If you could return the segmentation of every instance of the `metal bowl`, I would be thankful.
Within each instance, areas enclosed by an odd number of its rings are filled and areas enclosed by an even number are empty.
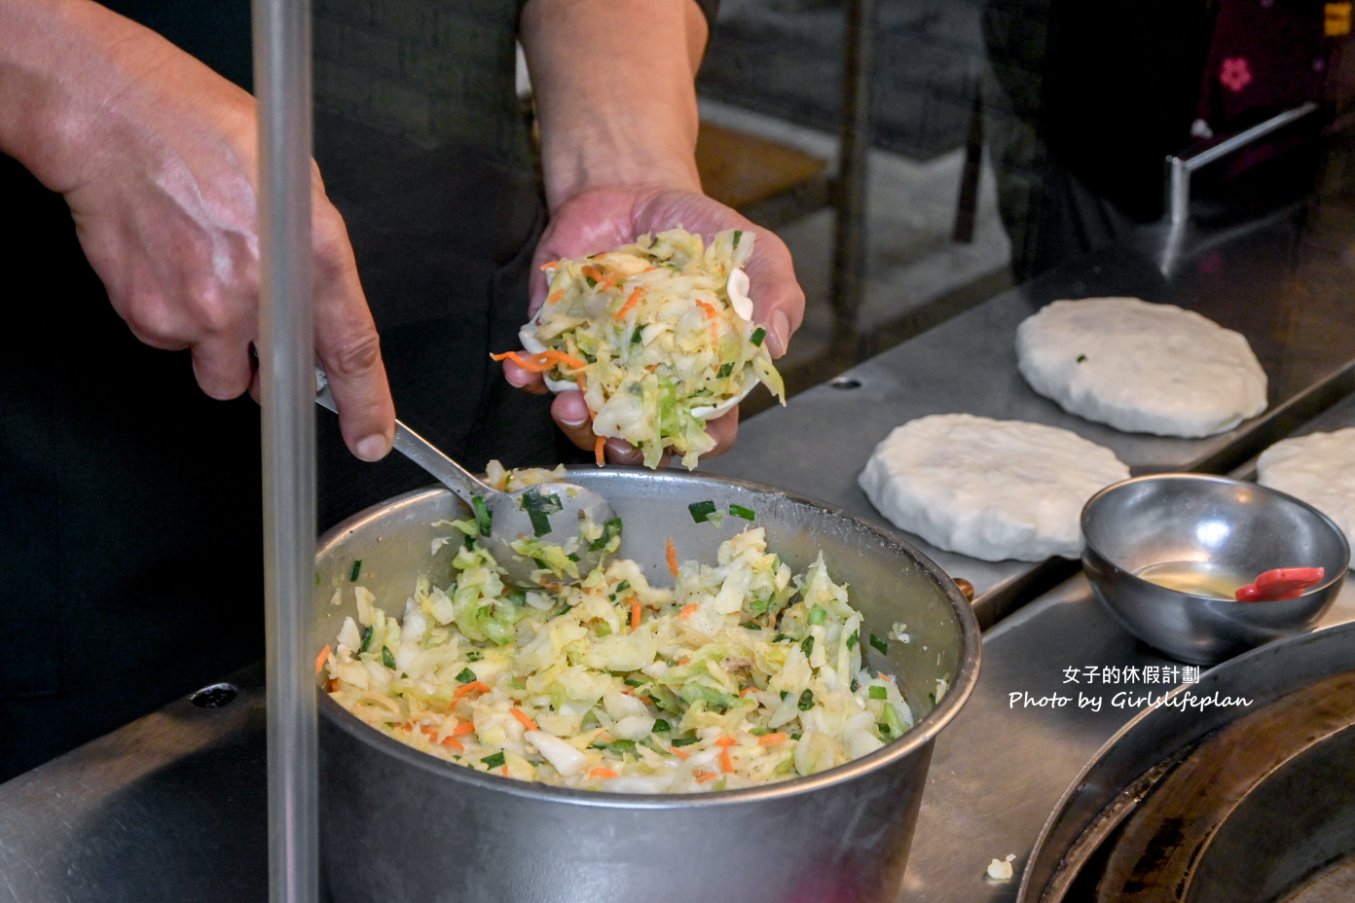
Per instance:
[[[1083,565],[1096,595],[1110,615],[1133,635],[1176,660],[1208,666],[1269,641],[1310,629],[1337,597],[1349,563],[1350,549],[1341,531],[1331,519],[1309,505],[1286,494],[1253,483],[1212,476],[1189,474],[1163,474],[1134,478],[1105,487],[1087,502],[1080,517],[1084,539]],[[1148,568],[1174,564],[1215,576],[1221,584],[1235,588],[1266,570],[1283,567],[1325,567],[1326,579],[1296,599],[1268,602],[1247,602],[1167,588],[1137,575]]]
[[[569,478],[606,495],[625,522],[620,554],[641,562],[657,585],[671,582],[663,556],[669,536],[685,558],[712,560],[719,544],[749,523],[729,516],[720,524],[694,522],[686,506],[711,499],[721,511],[733,504],[752,510],[772,549],[799,571],[821,551],[835,579],[846,582],[867,629],[884,638],[896,622],[905,622],[911,642],[889,642],[887,655],[867,647],[870,666],[893,673],[918,719],[913,731],[870,755],[821,774],[755,788],[687,795],[632,795],[551,787],[483,773],[428,756],[371,729],[323,694],[320,700],[321,839],[325,881],[335,903],[377,900],[542,903],[725,900],[758,903],[895,901],[898,897],[934,739],[967,700],[977,676],[980,636],[969,603],[943,571],[896,536],[825,506],[753,484],[696,474],[591,468],[571,471]],[[333,641],[344,616],[354,611],[350,577],[359,558],[363,584],[383,600],[404,600],[416,576],[435,567],[429,552],[437,521],[467,513],[447,491],[432,489],[405,495],[354,517],[322,538],[317,557],[315,646]]]

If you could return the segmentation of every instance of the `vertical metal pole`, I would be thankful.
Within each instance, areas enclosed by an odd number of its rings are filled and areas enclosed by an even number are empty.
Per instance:
[[[867,163],[871,145],[870,100],[874,50],[874,0],[849,0],[846,6],[842,108],[839,131],[838,173],[833,188],[836,213],[832,275],[832,302],[834,310],[834,337],[844,341],[854,335],[857,315],[864,289],[866,230],[865,222]]]
[[[316,699],[310,631],[316,517],[311,246],[311,24],[309,0],[253,0],[255,81],[260,123],[260,228],[261,288],[260,358],[262,395],[265,564],[267,625],[267,731],[270,899],[274,903],[308,903],[318,898],[318,869],[316,761]]]

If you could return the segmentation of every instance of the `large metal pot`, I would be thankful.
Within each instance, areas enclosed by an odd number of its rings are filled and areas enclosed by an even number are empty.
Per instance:
[[[868,630],[884,638],[896,622],[905,623],[910,642],[889,642],[887,657],[868,647],[872,666],[894,673],[919,722],[912,732],[869,756],[821,774],[758,788],[690,795],[629,795],[553,788],[477,772],[415,751],[367,727],[324,695],[320,701],[321,843],[327,889],[336,903],[405,901],[463,903],[660,903],[892,901],[898,896],[935,736],[966,702],[977,676],[981,637],[965,597],[935,565],[896,537],[835,510],[761,486],[703,475],[610,469],[573,471],[569,477],[608,496],[624,522],[622,554],[645,564],[656,584],[672,583],[664,563],[665,540],[671,536],[683,559],[713,560],[718,544],[749,524],[732,516],[719,525],[693,522],[686,505],[710,499],[723,511],[732,503],[753,510],[771,548],[799,571],[822,550],[834,579],[846,582]],[[464,507],[443,489],[431,489],[402,496],[358,515],[324,536],[317,554],[315,648],[333,640],[345,616],[355,611],[350,581],[355,560],[362,560],[360,582],[389,604],[402,606],[417,575],[435,567],[429,553],[436,520],[465,516]],[[934,704],[939,680],[949,687]]]

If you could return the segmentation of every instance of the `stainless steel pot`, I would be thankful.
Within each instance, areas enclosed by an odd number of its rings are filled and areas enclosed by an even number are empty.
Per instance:
[[[321,846],[328,891],[336,903],[455,901],[459,903],[717,903],[834,903],[838,901],[892,901],[898,896],[934,739],[965,702],[977,678],[981,638],[968,602],[943,571],[896,537],[836,510],[759,485],[702,475],[607,468],[575,470],[569,477],[606,495],[624,520],[622,554],[646,565],[652,581],[671,584],[664,561],[665,540],[672,537],[681,557],[712,560],[719,543],[750,524],[734,516],[719,524],[694,522],[686,506],[709,499],[723,512],[732,504],[752,510],[769,543],[795,570],[803,569],[822,550],[834,579],[847,582],[867,629],[885,638],[894,623],[904,623],[911,642],[889,642],[887,657],[868,647],[871,665],[895,674],[919,722],[909,734],[867,757],[821,774],[758,788],[690,795],[629,795],[553,788],[477,772],[422,754],[371,729],[323,695],[320,701]],[[360,582],[389,604],[402,606],[418,573],[429,573],[436,520],[465,516],[465,509],[445,490],[431,489],[402,496],[356,516],[323,537],[317,554],[316,649],[331,641],[354,605],[350,579],[360,559]],[[950,688],[933,704],[939,680]]]

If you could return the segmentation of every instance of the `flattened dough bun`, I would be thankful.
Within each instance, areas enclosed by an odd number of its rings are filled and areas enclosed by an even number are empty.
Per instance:
[[[1245,337],[1193,312],[1172,305],[1151,303],[1135,298],[1091,298],[1053,302],[1019,324],[1016,345],[1019,371],[1034,390],[1071,413],[1125,431],[1195,439],[1224,432],[1266,409],[1267,378]]]
[[[946,550],[989,561],[1012,559],[1038,561],[1054,556],[1077,558],[1081,552],[1080,512],[1087,499],[1102,487],[1129,477],[1129,470],[1112,451],[1060,428],[1026,422],[998,420],[964,414],[939,414],[916,419],[894,429],[874,450],[858,480],[873,505],[894,525]]]
[[[1296,497],[1326,514],[1341,528],[1350,544],[1355,548],[1355,427],[1331,432],[1319,432],[1280,441],[1266,449],[1257,460],[1258,482]]]

